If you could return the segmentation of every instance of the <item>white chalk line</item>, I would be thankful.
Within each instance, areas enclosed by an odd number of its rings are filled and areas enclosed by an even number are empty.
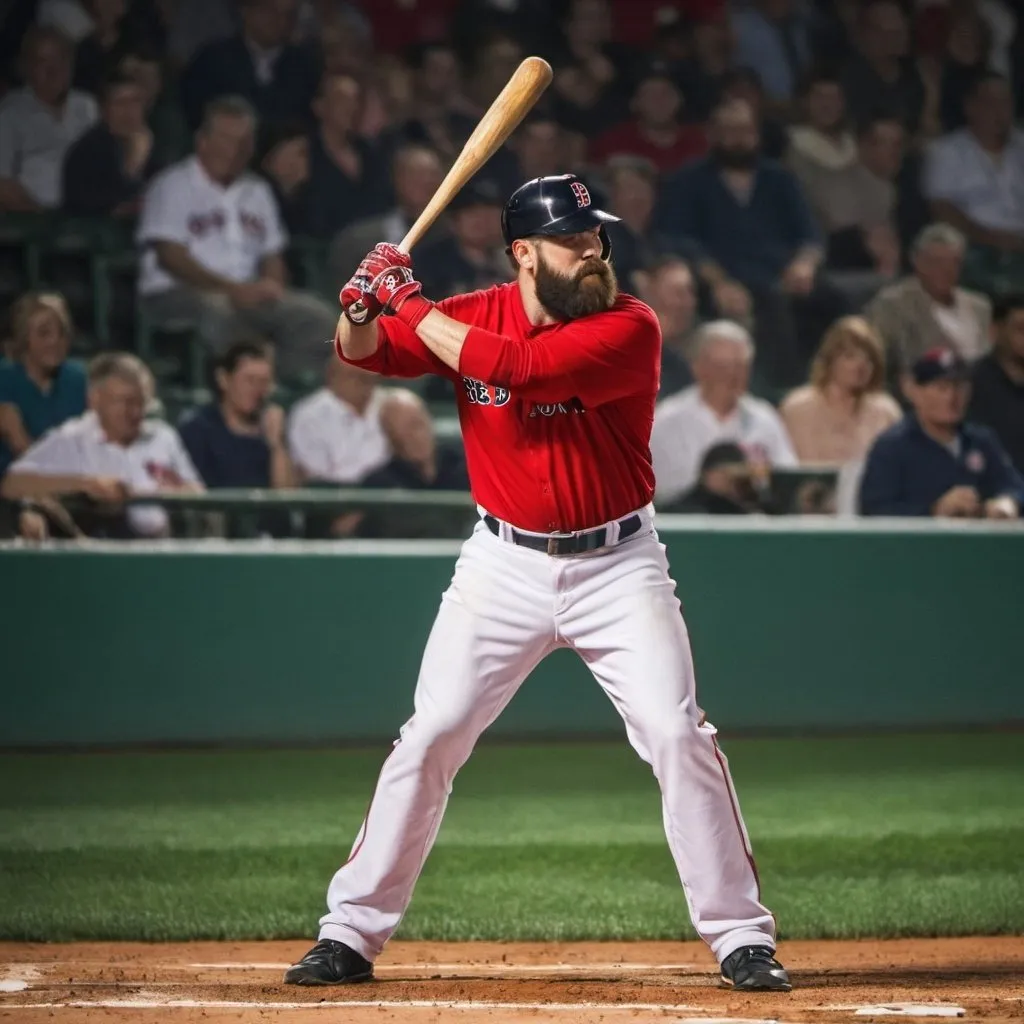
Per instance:
[[[692,969],[698,965],[687,963],[665,964],[607,963],[578,963],[540,964],[536,965],[458,962],[454,963],[383,964],[375,965],[375,973],[400,973],[406,971],[456,971],[464,974],[479,972],[514,973],[583,973],[600,971],[636,972]],[[248,963],[196,963],[182,965],[181,969],[246,970],[287,970],[293,964],[260,962]]]
[[[125,999],[121,1000],[82,1000],[32,1003],[0,1004],[0,1008],[37,1009],[85,1008],[134,1009],[257,1009],[264,1010],[359,1009],[440,1009],[461,1011],[508,1010],[566,1012],[594,1011],[705,1012],[706,1008],[684,1004],[583,1002],[579,1003],[509,1002],[432,1000],[380,1000],[301,1002],[284,1002],[266,1001]],[[694,1017],[703,1024],[727,1021],[743,1021],[747,1024],[779,1024],[775,1020]]]

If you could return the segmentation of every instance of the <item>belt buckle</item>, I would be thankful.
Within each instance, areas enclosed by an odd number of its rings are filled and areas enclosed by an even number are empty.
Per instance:
[[[549,536],[547,543],[547,554],[550,556],[556,556],[558,552],[558,542],[560,538],[553,536]]]

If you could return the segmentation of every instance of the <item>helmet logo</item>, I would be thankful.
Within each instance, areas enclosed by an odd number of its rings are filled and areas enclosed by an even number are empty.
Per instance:
[[[571,188],[577,200],[577,204],[580,209],[591,206],[591,198],[587,187],[580,181],[576,180],[571,183]]]

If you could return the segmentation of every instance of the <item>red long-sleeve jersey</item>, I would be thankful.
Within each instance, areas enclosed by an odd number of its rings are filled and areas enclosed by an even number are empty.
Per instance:
[[[379,318],[379,345],[373,356],[346,361],[389,377],[417,377],[431,372],[454,380],[473,499],[491,514],[523,530],[547,533],[587,529],[623,516],[653,500],[654,477],[649,446],[660,373],[661,331],[652,309],[634,297],[620,294],[610,310],[568,322],[536,326],[528,320],[516,282],[442,300],[437,307],[451,318],[472,326],[463,344],[458,373],[443,364],[407,325],[392,317]]]

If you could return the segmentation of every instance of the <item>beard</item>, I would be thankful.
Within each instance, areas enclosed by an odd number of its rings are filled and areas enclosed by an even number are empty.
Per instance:
[[[556,272],[538,255],[537,271],[535,279],[536,294],[539,302],[549,314],[560,320],[571,320],[611,309],[618,293],[618,282],[610,264],[598,258],[589,260],[573,275],[564,275]]]
[[[726,148],[717,145],[713,150],[714,158],[721,167],[728,170],[750,170],[756,165],[759,154],[757,149],[733,148]]]

